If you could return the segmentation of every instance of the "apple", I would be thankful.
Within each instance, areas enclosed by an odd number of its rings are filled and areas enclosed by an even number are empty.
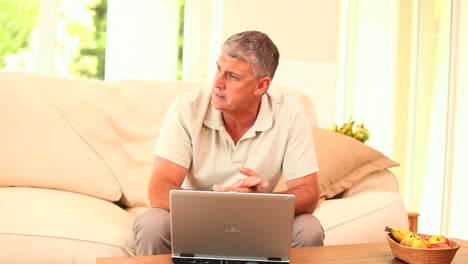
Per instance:
[[[434,243],[436,244],[432,244],[431,243],[430,248],[450,248],[450,246],[448,244],[444,243]]]
[[[445,237],[441,235],[434,235],[436,236],[431,236],[428,241],[431,245],[433,244],[444,243],[448,245],[449,245],[449,240]]]

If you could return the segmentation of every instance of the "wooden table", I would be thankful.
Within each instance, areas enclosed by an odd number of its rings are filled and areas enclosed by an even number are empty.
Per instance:
[[[376,264],[381,263],[391,263],[393,264],[406,263],[396,258],[395,258],[389,247],[388,243],[375,243],[371,244],[361,244],[334,246],[291,248],[291,264],[299,263],[304,264],[317,264],[321,263],[326,264],[355,263],[365,264],[370,263]],[[154,256],[137,256],[131,257],[97,258],[96,263],[99,264],[172,264],[171,255],[156,255]],[[452,264],[468,263],[468,241],[457,239],[452,239],[461,245],[453,261]]]

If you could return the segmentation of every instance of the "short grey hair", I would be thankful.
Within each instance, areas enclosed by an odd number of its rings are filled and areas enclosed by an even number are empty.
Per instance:
[[[245,31],[233,35],[226,40],[222,47],[222,51],[226,53],[229,56],[249,63],[253,71],[254,79],[265,77],[273,78],[279,62],[279,51],[277,47],[269,37],[264,33],[257,31]]]

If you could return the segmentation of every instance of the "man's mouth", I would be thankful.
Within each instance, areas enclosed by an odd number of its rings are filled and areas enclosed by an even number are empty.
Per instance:
[[[216,90],[214,90],[213,93],[216,97],[223,98],[224,98],[224,96],[219,94],[219,93],[216,92]]]

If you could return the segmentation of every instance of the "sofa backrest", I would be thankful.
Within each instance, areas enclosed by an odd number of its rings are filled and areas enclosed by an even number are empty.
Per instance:
[[[5,146],[0,151],[0,161],[3,166],[0,171],[0,186],[26,186],[58,189],[86,194],[111,201],[119,201],[128,206],[134,206],[147,200],[147,186],[151,172],[153,157],[153,150],[161,123],[172,99],[188,90],[203,87],[209,87],[209,82],[120,80],[107,83],[96,80],[73,80],[30,73],[12,73],[0,72],[1,111],[2,123],[6,129],[0,130],[0,145]],[[316,115],[314,106],[309,98],[304,93],[289,87],[272,85],[271,89],[279,90],[298,99],[304,107],[312,125],[316,126]]]
[[[64,190],[86,194],[111,201],[118,201],[122,195],[119,183],[107,165],[103,160],[77,132],[47,93],[47,89],[65,86],[72,86],[79,90],[79,86],[97,90],[102,84],[97,81],[89,81],[76,83],[72,81],[26,73],[10,73],[0,72],[0,121],[2,125],[0,132],[0,187],[14,186],[47,188]]]

